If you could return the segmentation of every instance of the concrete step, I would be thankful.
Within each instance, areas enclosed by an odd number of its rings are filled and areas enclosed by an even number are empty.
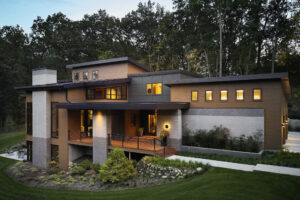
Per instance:
[[[300,147],[300,140],[286,140],[286,144],[291,145],[299,145]]]

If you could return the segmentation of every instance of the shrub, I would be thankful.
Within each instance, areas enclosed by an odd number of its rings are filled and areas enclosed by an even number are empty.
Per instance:
[[[81,161],[79,164],[79,166],[80,166],[85,169],[88,170],[91,168],[91,162],[90,161],[86,159],[86,160]]]
[[[86,169],[80,166],[76,166],[72,168],[70,172],[71,175],[77,175],[75,174],[81,175],[85,174],[86,170]]]
[[[123,181],[135,176],[137,172],[133,165],[133,162],[127,159],[124,153],[125,152],[120,149],[113,149],[109,154],[108,158],[104,164],[100,167],[99,173],[97,176],[98,180],[99,179],[103,182],[111,182],[111,183]]]
[[[100,164],[96,163],[94,163],[93,166],[94,171],[97,173],[99,173],[100,168]]]
[[[57,162],[55,161],[51,161],[47,164],[50,164],[48,166],[50,173],[55,173],[59,171],[59,166]]]
[[[239,137],[231,137],[229,129],[222,126],[214,126],[214,128],[208,131],[201,129],[194,131],[184,128],[182,140],[183,140],[183,145],[203,147],[209,148],[226,149],[240,151],[259,152],[262,144],[261,140],[263,134],[261,130],[259,130],[251,136],[242,135]]]

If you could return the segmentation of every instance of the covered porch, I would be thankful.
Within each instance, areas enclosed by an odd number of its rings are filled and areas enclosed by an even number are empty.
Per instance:
[[[68,138],[69,144],[93,146],[94,152],[105,148],[106,151],[117,147],[123,149],[124,151],[152,155],[162,155],[162,156],[174,153],[181,140],[181,109],[189,108],[187,103],[141,103],[117,102],[115,103],[58,103],[56,107],[67,109],[68,111]],[[162,146],[159,137],[159,132],[165,129],[171,132],[168,141],[168,147]],[[95,146],[99,146],[99,148],[95,148]]]

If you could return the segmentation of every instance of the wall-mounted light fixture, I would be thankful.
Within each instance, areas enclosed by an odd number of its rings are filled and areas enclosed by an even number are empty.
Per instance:
[[[170,123],[169,122],[165,122],[163,125],[163,129],[167,131],[169,131],[171,127]]]

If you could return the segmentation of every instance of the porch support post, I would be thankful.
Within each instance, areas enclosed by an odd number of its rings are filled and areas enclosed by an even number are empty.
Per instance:
[[[102,164],[106,161],[107,157],[107,147],[108,149],[107,140],[107,134],[109,130],[108,126],[109,122],[108,118],[109,118],[108,112],[100,111],[94,111],[93,116],[93,163],[97,163]]]

